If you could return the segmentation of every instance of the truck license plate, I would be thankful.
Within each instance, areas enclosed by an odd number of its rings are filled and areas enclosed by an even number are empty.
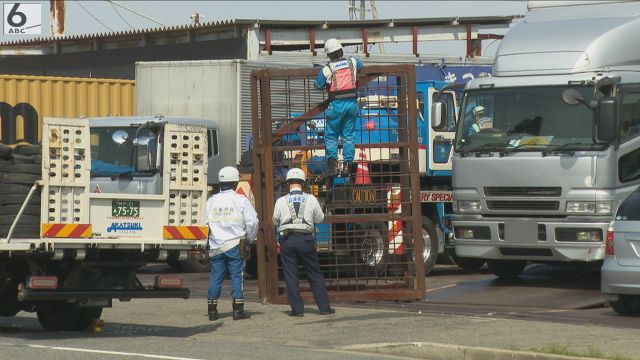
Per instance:
[[[112,200],[112,216],[117,217],[140,217],[140,201],[122,200]]]

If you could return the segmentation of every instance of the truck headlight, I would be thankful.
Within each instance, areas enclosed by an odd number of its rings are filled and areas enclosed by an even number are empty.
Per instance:
[[[482,211],[481,202],[477,200],[457,200],[459,201],[455,201],[454,209],[456,209],[460,212],[478,212]]]
[[[612,209],[613,205],[611,201],[568,201],[566,205],[566,209],[567,213],[586,214],[591,214],[608,215],[612,213]]]

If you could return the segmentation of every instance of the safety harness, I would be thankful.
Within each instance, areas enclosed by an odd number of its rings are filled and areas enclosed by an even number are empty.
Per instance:
[[[331,80],[329,88],[329,100],[340,99],[350,99],[357,98],[356,75],[356,69],[355,60],[351,58],[346,59],[342,57],[341,59],[327,63],[327,67],[329,68],[331,76]]]
[[[304,219],[304,213],[307,201],[307,195],[303,193],[304,194],[294,194],[293,196],[290,194],[285,195],[285,200],[288,206],[291,218],[290,220],[280,225],[280,231],[285,234],[293,232],[300,233],[313,233],[315,227],[311,225]],[[294,202],[298,202],[300,203],[297,215],[295,209]]]

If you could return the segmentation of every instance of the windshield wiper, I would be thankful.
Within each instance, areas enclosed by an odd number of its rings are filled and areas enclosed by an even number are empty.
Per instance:
[[[578,142],[568,143],[564,144],[542,151],[541,154],[544,157],[552,154],[556,154],[565,153],[571,156],[575,155],[575,151],[584,150],[584,149],[575,148],[575,146],[584,145],[592,147],[593,144],[586,144]]]
[[[463,157],[467,154],[471,152],[476,154],[477,155],[484,154],[482,153],[491,154],[496,151],[500,151],[500,149],[504,146],[504,142],[495,142],[493,143],[486,143],[473,148],[469,149],[460,150],[460,155]]]
[[[132,180],[134,176],[134,174],[139,174],[149,176],[151,176],[157,173],[159,171],[156,169],[151,169],[149,170],[134,170],[128,171],[121,173],[115,174],[111,176],[111,180],[125,179]]]

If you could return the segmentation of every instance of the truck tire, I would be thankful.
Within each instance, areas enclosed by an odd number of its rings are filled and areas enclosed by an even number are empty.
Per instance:
[[[25,195],[29,193],[31,186],[26,185],[10,184],[2,184],[0,187],[0,195],[9,194],[23,194]]]
[[[459,257],[454,255],[453,257],[452,257],[455,264],[456,265],[462,269],[471,271],[472,270],[476,270],[480,268],[484,265],[486,261],[484,259],[478,258]]]
[[[26,194],[5,194],[0,199],[0,205],[22,205],[26,198]],[[36,190],[32,196],[28,204],[33,205],[39,205],[41,202],[41,194],[39,190]]]
[[[34,215],[25,215],[23,214],[20,219],[18,223],[18,225],[40,225],[40,216]],[[10,226],[13,222],[16,216],[12,215],[7,215],[9,216],[4,216],[0,218],[0,225],[5,226]]]
[[[0,159],[9,159],[11,158],[12,148],[7,145],[3,144],[0,144]]]
[[[363,224],[356,224],[357,233],[355,247],[356,259],[364,268],[367,272],[378,276],[384,274],[388,265],[387,259],[388,249],[388,244],[386,236],[386,229],[380,224],[365,223]]]
[[[20,209],[21,205],[6,205],[0,207],[0,215],[6,216],[7,215],[11,215],[15,216]],[[40,205],[27,205],[24,210],[23,215],[40,215]]]
[[[526,260],[486,260],[490,271],[500,278],[505,279],[516,279],[522,272],[527,264]]]
[[[37,164],[29,163],[16,163],[16,164],[8,167],[8,171],[13,173],[26,174],[41,175],[41,165]]]
[[[23,155],[40,155],[42,151],[41,149],[41,145],[21,145],[23,146],[19,146],[14,150],[14,154],[15,153]]]
[[[201,273],[205,273],[210,271],[210,261],[209,257],[207,253],[203,251],[199,251],[197,252],[190,252],[187,260],[180,262],[183,269],[188,272]]]
[[[422,231],[421,238],[423,241],[423,255],[424,267],[425,275],[431,271],[435,265],[438,257],[438,252],[439,242],[437,236],[437,232],[435,226],[431,220],[425,217],[422,217]],[[414,264],[416,261],[416,257],[414,252],[412,255]]]
[[[10,317],[16,315],[20,310],[20,304],[17,298],[17,293],[18,283],[11,278],[7,279],[6,277],[1,280],[4,285],[0,290],[0,316]]]
[[[75,304],[63,303],[58,303],[52,302],[52,303],[40,305],[36,308],[37,317],[39,322],[44,329],[50,331],[84,331],[90,326],[92,321],[99,318],[102,313],[102,307],[88,308],[80,308],[75,306]]]
[[[40,179],[42,177],[38,174],[34,174],[12,173],[6,173],[0,176],[0,181],[5,184],[15,184],[34,185],[35,181]]]

